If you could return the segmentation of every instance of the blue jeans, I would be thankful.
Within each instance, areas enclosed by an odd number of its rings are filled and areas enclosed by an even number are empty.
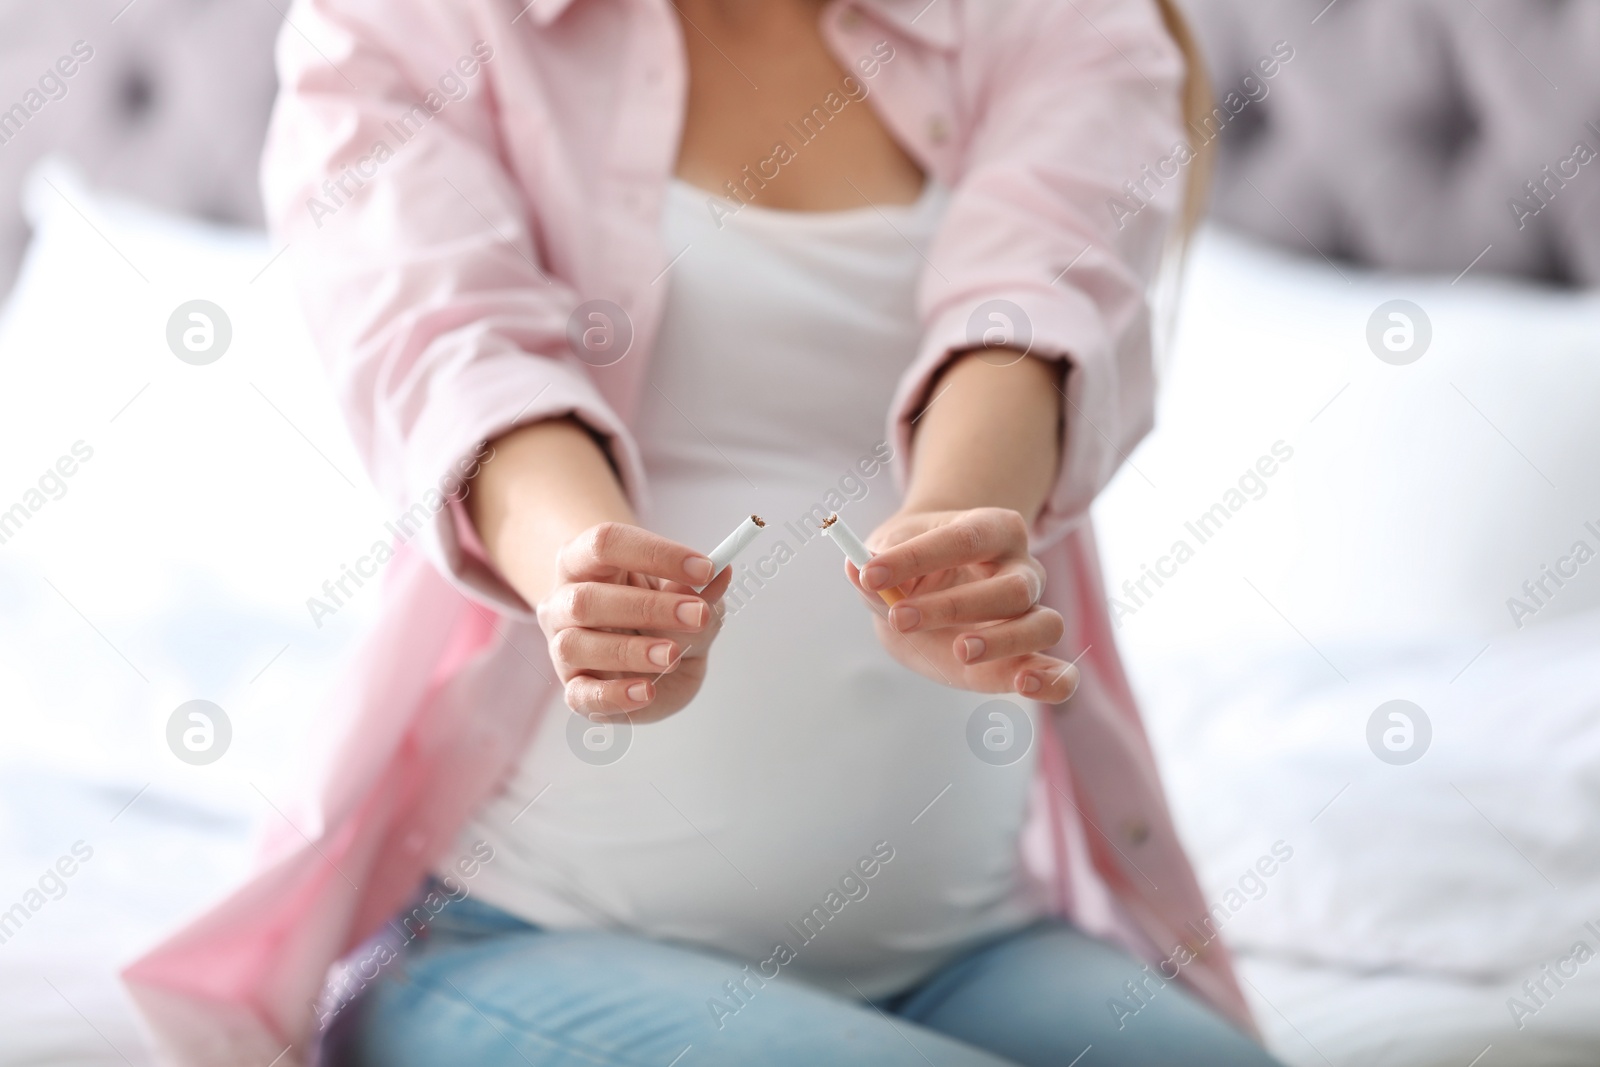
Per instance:
[[[469,897],[451,904],[332,1022],[324,1050],[327,1067],[418,1067],[465,1063],[481,1067],[752,1067],[969,1067],[1184,1064],[1188,1067],[1272,1067],[1278,1062],[1173,981],[1157,987],[1132,957],[1061,922],[1044,921],[974,950],[912,989],[870,1004],[844,1000],[782,975],[759,986],[748,979],[738,1012],[713,1013],[710,998],[734,1005],[723,984],[741,977],[741,965],[711,952],[611,931],[546,931]],[[1144,978],[1144,993],[1136,1001],[1124,983]],[[1114,997],[1125,1006],[1120,1015],[1110,1007]]]

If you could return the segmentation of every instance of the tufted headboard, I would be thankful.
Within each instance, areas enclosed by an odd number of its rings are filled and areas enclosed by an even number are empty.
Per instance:
[[[1216,136],[1220,155],[1212,215],[1254,234],[1336,260],[1456,275],[1466,268],[1523,275],[1560,285],[1600,285],[1600,3],[1583,0],[1180,0],[1203,43],[1217,95],[1247,101]],[[1262,79],[1256,63],[1282,41],[1294,54],[1269,81]]]
[[[43,155],[56,151],[72,157],[95,184],[131,193],[158,205],[222,221],[260,225],[261,213],[256,175],[269,111],[276,86],[271,53],[285,0],[11,0],[0,0],[0,295],[9,290],[28,236],[18,197],[28,169]]]
[[[1207,50],[1219,101],[1247,101],[1215,124],[1220,157],[1214,214],[1239,228],[1312,254],[1382,266],[1456,274],[1467,267],[1578,285],[1600,284],[1600,161],[1573,163],[1578,141],[1600,153],[1600,4],[1593,0],[1201,0],[1182,0]],[[9,289],[28,235],[18,201],[22,180],[35,159],[55,150],[73,157],[96,183],[220,221],[260,224],[256,169],[275,82],[270,53],[289,0],[0,0],[0,294]],[[1259,65],[1281,40],[1294,54],[1263,79]]]

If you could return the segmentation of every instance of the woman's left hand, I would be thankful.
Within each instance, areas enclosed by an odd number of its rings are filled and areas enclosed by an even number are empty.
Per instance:
[[[875,612],[879,639],[898,662],[932,679],[958,688],[987,693],[1015,693],[1050,704],[1070,698],[1079,680],[1075,666],[1041,652],[1057,644],[1065,630],[1060,613],[1039,605],[1046,570],[1029,552],[1027,523],[1017,511],[989,506],[971,510],[899,512],[876,529],[867,542],[876,555],[863,573],[846,563],[851,579],[880,610]],[[898,587],[906,597],[884,613],[878,591]]]

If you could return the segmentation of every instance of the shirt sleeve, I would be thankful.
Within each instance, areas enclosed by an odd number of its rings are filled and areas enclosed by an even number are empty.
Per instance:
[[[909,478],[911,423],[931,399],[930,384],[954,355],[996,336],[1040,358],[1064,362],[1064,428],[1057,476],[1033,529],[1035,547],[1048,546],[1083,518],[1091,501],[1153,424],[1154,377],[1149,296],[1185,182],[1181,99],[1185,63],[1153,0],[1074,0],[1025,5],[1008,27],[966,31],[963,93],[974,113],[942,228],[931,249],[917,297],[925,331],[919,353],[899,384],[889,418],[904,478]]]
[[[635,498],[642,488],[641,463],[629,434],[571,350],[566,326],[577,296],[545,271],[520,193],[501,157],[486,64],[494,50],[474,35],[460,5],[364,0],[296,0],[277,44],[280,87],[263,159],[262,186],[271,230],[294,262],[300,303],[355,444],[402,537],[417,531],[417,543],[464,593],[512,616],[530,617],[530,608],[463,533],[462,479],[493,456],[483,443],[518,424],[572,414],[605,441],[626,493]]]

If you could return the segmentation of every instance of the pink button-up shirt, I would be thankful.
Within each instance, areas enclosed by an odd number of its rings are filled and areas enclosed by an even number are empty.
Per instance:
[[[295,258],[305,311],[354,438],[380,491],[419,533],[386,570],[384,611],[333,700],[344,733],[322,793],[272,847],[251,881],[126,970],[125,979],[177,1063],[285,1065],[314,1057],[317,996],[331,964],[388,920],[521,753],[548,698],[552,671],[531,609],[483,559],[457,507],[442,503],[483,442],[519,423],[573,413],[606,439],[625,487],[637,502],[649,491],[630,428],[664,301],[659,221],[684,119],[687,73],[679,20],[666,0],[334,0],[296,0],[278,46],[282,87],[265,156],[263,186],[273,230]],[[820,15],[825,41],[894,137],[953,196],[918,290],[924,340],[885,417],[904,479],[911,423],[941,365],[988,326],[986,301],[1005,300],[1025,318],[1034,356],[1065,361],[1067,406],[1059,475],[1033,533],[1048,576],[1044,600],[1067,619],[1058,655],[1078,659],[1083,681],[1070,703],[1044,712],[1029,862],[1054,889],[1054,911],[1127,946],[1248,1029],[1250,1017],[1167,810],[1154,761],[1114,645],[1087,507],[1153,420],[1149,290],[1181,191],[1143,169],[1184,137],[1178,96],[1185,69],[1154,0],[833,0]],[[578,359],[568,335],[574,308],[595,299],[621,306],[633,339],[622,359]]]

